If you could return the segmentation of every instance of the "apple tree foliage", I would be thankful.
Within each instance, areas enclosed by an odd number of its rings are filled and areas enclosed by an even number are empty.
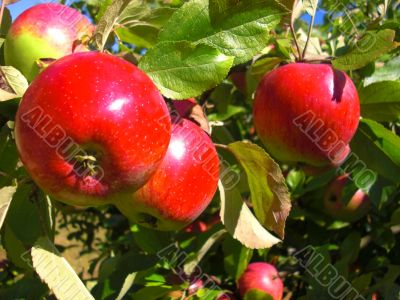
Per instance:
[[[1,49],[0,84],[0,299],[217,299],[222,293],[238,298],[236,282],[250,261],[266,261],[276,265],[284,281],[286,299],[336,299],[332,284],[339,277],[363,299],[400,299],[400,9],[400,1],[330,0],[302,0],[147,0],[77,0],[70,5],[80,10],[96,24],[96,32],[89,42],[91,49],[113,53],[137,65],[151,77],[165,98],[179,100],[195,96],[207,115],[221,160],[221,181],[213,202],[193,226],[177,232],[159,232],[129,223],[114,206],[82,209],[63,205],[42,192],[29,177],[19,160],[13,134],[13,122],[18,105],[29,83],[18,70],[5,65]],[[342,167],[310,175],[300,166],[290,166],[276,162],[264,149],[252,125],[252,97],[259,81],[264,74],[284,63],[301,56],[311,61],[329,60],[333,67],[347,72],[356,85],[360,98],[362,119],[350,145],[356,162],[346,161]],[[362,219],[351,223],[332,218],[323,207],[323,194],[329,182],[344,171],[360,177],[367,170],[375,175],[367,187],[352,181],[346,187],[342,202],[346,203],[357,188],[364,188],[371,200],[371,209]],[[1,46],[12,21],[6,6],[2,16],[0,35]],[[305,252],[322,258],[320,265],[307,264]],[[255,291],[250,299],[270,299],[265,295]],[[192,286],[199,277],[204,282],[197,290]],[[70,245],[77,245],[74,259],[70,255]],[[314,23],[314,16],[322,13],[322,20]],[[322,278],[328,268],[334,271]],[[4,1],[5,6],[17,1]]]

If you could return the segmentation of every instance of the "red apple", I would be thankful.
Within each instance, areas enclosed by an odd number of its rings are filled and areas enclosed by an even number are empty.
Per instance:
[[[145,226],[160,230],[174,230],[179,229],[192,222],[201,214],[211,201],[216,191],[219,174],[219,162],[216,150],[209,136],[192,121],[181,118],[173,118],[171,139],[167,153],[160,167],[147,183],[130,198],[118,201],[117,206],[123,214],[132,221]]]
[[[49,194],[66,204],[82,206],[92,206],[111,202],[123,192],[131,193],[143,186],[161,163],[169,145],[171,124],[168,110],[163,98],[149,77],[135,66],[121,59],[108,54],[93,52],[83,52],[66,56],[53,63],[36,78],[25,93],[17,113],[15,128],[16,141],[21,160],[36,183]]]
[[[348,153],[348,145],[358,126],[360,111],[359,98],[355,87],[352,81],[344,72],[333,69],[331,65],[323,64],[292,63],[285,65],[266,74],[261,81],[256,91],[253,112],[255,126],[261,140],[271,154],[278,160],[288,163],[295,163],[299,162],[318,167],[329,165],[340,165]]]
[[[332,182],[329,185],[324,195],[324,203],[325,211],[330,215],[335,218],[345,221],[353,222],[363,217],[368,211],[370,207],[370,200],[368,196],[360,189],[357,190],[346,205],[343,202],[343,196],[344,188],[350,179],[348,173],[337,178]]]
[[[94,29],[94,27],[87,18],[78,11],[67,6],[55,3],[47,3],[33,6],[22,13],[13,23],[8,33],[5,43],[5,61],[7,65],[13,66],[21,71],[29,80],[33,80],[39,71],[36,61],[41,58],[52,58],[57,59],[80,49],[74,49],[76,45],[75,42],[86,35],[91,35]]]
[[[276,268],[272,265],[267,263],[262,262],[258,262],[249,264],[247,268],[241,276],[238,281],[238,286],[241,297],[244,297],[246,293],[252,290],[256,290],[267,293],[271,296],[273,300],[281,300],[283,296],[283,283],[280,277]]]

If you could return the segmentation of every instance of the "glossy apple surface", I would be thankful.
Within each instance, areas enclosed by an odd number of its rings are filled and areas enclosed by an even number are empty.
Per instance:
[[[13,23],[8,33],[5,43],[5,61],[7,65],[13,66],[21,71],[28,80],[33,80],[39,71],[36,61],[41,58],[52,58],[56,59],[80,50],[79,47],[75,49],[75,41],[81,39],[83,36],[92,34],[94,27],[87,18],[78,11],[67,6],[55,3],[45,3],[36,5],[24,11]]]
[[[346,157],[347,146],[354,134],[358,126],[360,111],[359,99],[355,86],[351,80],[344,72],[335,70],[328,64],[291,63],[278,68],[266,74],[261,81],[256,92],[253,110],[254,123],[259,137],[270,153],[278,160],[289,163],[303,163],[313,166],[319,167],[331,164],[336,165],[340,164]]]
[[[30,175],[42,189],[59,200],[71,205],[86,206],[98,205],[108,203],[122,191],[132,192],[143,186],[160,164],[167,150],[170,138],[171,123],[168,110],[163,98],[149,77],[135,66],[121,59],[108,54],[93,52],[83,52],[66,56],[53,63],[38,76],[29,87],[22,100],[16,116],[15,132],[17,145],[21,159]]]
[[[179,118],[173,119],[171,139],[167,153],[160,167],[147,183],[130,198],[118,201],[117,206],[123,214],[132,221],[141,225],[160,230],[174,230],[179,229],[192,222],[201,214],[211,201],[216,191],[219,174],[219,161],[217,153],[211,139],[203,130],[190,120]]]
[[[242,298],[251,290],[256,290],[264,292],[270,295],[273,300],[281,300],[283,296],[283,283],[279,275],[277,269],[272,265],[267,263],[259,262],[249,264],[247,268],[238,280],[238,284],[239,292]]]
[[[361,218],[367,213],[370,208],[370,200],[368,196],[365,192],[360,189],[356,191],[347,204],[343,203],[344,189],[349,180],[350,180],[347,174],[339,177],[334,180],[328,187],[324,195],[324,205],[326,213],[330,215],[335,218],[345,221],[352,222],[356,221]]]

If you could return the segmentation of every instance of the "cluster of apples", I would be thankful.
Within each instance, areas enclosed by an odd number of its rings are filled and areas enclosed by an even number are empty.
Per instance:
[[[149,77],[135,66],[119,58],[105,53],[91,52],[81,42],[93,35],[94,27],[86,17],[70,7],[58,4],[49,3],[34,6],[20,15],[11,27],[5,42],[5,62],[20,70],[32,83],[24,96],[17,114],[15,128],[17,146],[23,163],[37,184],[56,199],[76,206],[92,206],[113,203],[131,220],[158,229],[177,229],[192,221],[205,209],[216,191],[219,170],[217,153],[208,135],[182,113],[182,101],[168,108],[163,98]],[[261,140],[271,155],[281,162],[301,164],[309,170],[324,170],[328,167],[339,166],[346,158],[350,150],[349,143],[357,128],[360,115],[358,94],[352,81],[344,72],[333,69],[330,64],[290,63],[265,74],[257,89],[253,109],[254,125]],[[44,58],[58,59],[39,74],[38,60]],[[327,210],[340,210],[331,195],[325,201]],[[337,184],[327,190],[327,194],[338,193],[343,184]],[[359,191],[357,199],[364,199]],[[174,111],[171,119],[171,107]]]
[[[93,25],[79,12],[64,5],[49,3],[32,7],[19,16],[13,24],[5,42],[5,59],[7,64],[15,66],[32,82],[22,99],[15,120],[15,138],[21,160],[34,181],[49,195],[67,204],[78,206],[94,206],[113,203],[130,219],[142,225],[161,230],[172,230],[180,228],[196,219],[209,203],[216,191],[219,174],[219,159],[211,139],[198,125],[176,112],[173,107],[168,108],[164,99],[150,78],[134,65],[113,55],[76,48],[81,39],[93,32]],[[42,58],[57,59],[40,73],[36,61]]]

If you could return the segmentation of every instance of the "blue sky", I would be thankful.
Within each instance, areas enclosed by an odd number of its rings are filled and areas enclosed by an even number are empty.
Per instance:
[[[44,1],[36,0],[21,0],[17,2],[8,6],[9,9],[14,20],[21,12],[22,12],[28,8],[35,5],[40,3]]]
[[[17,2],[8,6],[11,12],[13,19],[14,19],[22,12],[28,8],[35,5],[36,4],[45,2],[49,2],[49,0],[45,1],[41,0],[21,0]],[[322,24],[323,20],[323,15],[324,17],[325,12],[321,10],[319,10],[316,16],[315,24]],[[310,20],[310,16],[306,15],[302,17],[303,20],[308,21]]]

